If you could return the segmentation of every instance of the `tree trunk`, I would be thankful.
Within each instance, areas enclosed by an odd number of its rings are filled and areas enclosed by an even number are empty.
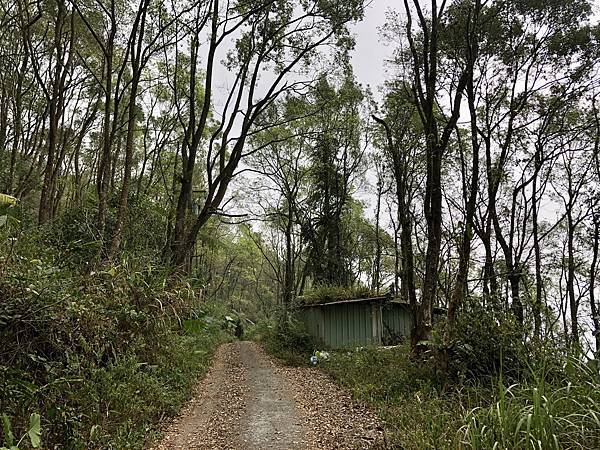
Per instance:
[[[520,282],[521,278],[520,269],[520,265],[515,265],[513,268],[509,269],[508,278],[510,286],[513,313],[517,322],[522,327],[524,323],[524,315],[523,306],[522,302],[520,298]]]
[[[599,254],[600,228],[600,214],[595,212],[594,220],[593,243],[593,258],[590,266],[589,279],[589,292],[590,311],[592,318],[593,328],[592,333],[594,337],[595,345],[594,355],[596,360],[600,360],[600,312],[595,297],[596,279],[598,266]]]
[[[456,315],[458,310],[461,306],[468,291],[468,273],[471,251],[471,243],[473,232],[479,181],[479,151],[480,147],[478,135],[476,104],[473,76],[471,72],[466,89],[470,116],[472,157],[471,170],[471,181],[467,196],[464,226],[459,252],[459,262],[455,285],[450,298],[447,313],[447,320],[444,338],[444,347],[449,350],[456,338]],[[467,192],[466,186],[467,180],[464,179],[465,192]]]
[[[136,100],[140,80],[144,64],[142,60],[143,45],[147,10],[149,4],[149,0],[145,0],[144,3],[140,4],[137,12],[137,16],[132,27],[131,35],[129,44],[132,69],[132,74],[128,113],[127,131],[125,147],[125,156],[123,180],[120,196],[115,228],[109,252],[109,258],[114,258],[119,250],[121,245],[123,234],[123,228],[127,213],[133,161],[134,139],[134,134],[137,123],[137,105]]]
[[[427,140],[428,166],[428,174],[426,183],[425,215],[427,223],[427,248],[425,260],[425,274],[423,284],[423,292],[420,310],[421,321],[416,328],[414,339],[417,345],[421,342],[430,342],[433,325],[433,310],[437,296],[439,259],[441,247],[442,213],[441,169],[442,161],[442,148],[437,144],[437,139],[432,140],[433,131],[430,131],[430,135]]]
[[[373,119],[384,127],[386,134],[386,146],[392,165],[396,187],[396,194],[398,207],[397,214],[398,226],[400,230],[400,284],[399,295],[404,302],[408,303],[411,313],[411,348],[415,349],[418,342],[418,328],[422,320],[417,302],[416,293],[414,260],[412,240],[412,222],[410,206],[411,200],[408,191],[408,169],[406,165],[407,155],[404,155],[399,143],[394,141],[391,127],[386,121],[373,115]]]
[[[294,276],[294,261],[292,236],[293,228],[293,206],[288,199],[286,220],[285,237],[286,242],[285,251],[285,268],[282,298],[285,313],[287,314],[288,307],[293,299],[293,292],[295,283]]]
[[[420,30],[426,37],[421,45],[424,47],[419,49],[413,38],[411,10],[408,4],[408,0],[404,0],[407,22],[406,30],[413,63],[413,90],[418,103],[419,113],[424,132],[427,169],[425,188],[424,210],[427,226],[427,247],[425,261],[425,272],[421,305],[418,318],[423,319],[416,323],[413,341],[417,343],[423,341],[430,342],[433,323],[433,310],[437,297],[442,230],[442,164],[443,156],[460,115],[460,106],[468,81],[473,75],[475,58],[473,53],[459,73],[456,86],[452,95],[451,106],[451,114],[441,130],[439,128],[437,107],[438,99],[438,33],[445,2],[438,8],[436,0],[431,0],[431,18],[425,18],[418,0],[412,0],[418,12]],[[470,11],[466,37],[467,46],[471,45],[481,6],[481,1],[477,0]]]
[[[541,255],[538,225],[538,211],[537,188],[537,175],[540,169],[541,163],[541,157],[540,153],[541,149],[536,147],[534,158],[534,175],[532,183],[532,222],[533,244],[535,256],[535,265],[536,293],[532,308],[532,313],[534,320],[534,338],[539,339],[541,335],[541,322],[542,296],[543,284],[541,270]]]
[[[7,140],[8,123],[9,101],[9,97],[7,91],[5,82],[2,80],[1,82],[2,84],[0,96],[0,160],[4,160],[5,153]]]
[[[381,200],[383,189],[383,174],[380,172],[384,169],[380,167],[378,175],[377,188],[377,195],[375,223],[375,252],[372,278],[371,289],[379,294],[380,286],[380,274],[382,250],[381,250],[380,227],[380,218]]]
[[[580,344],[579,335],[578,310],[579,303],[575,294],[575,271],[574,248],[574,239],[575,229],[572,214],[572,205],[569,205],[567,212],[567,275],[566,286],[569,303],[571,332],[571,336],[569,342],[572,349],[578,349]]]
[[[59,128],[64,110],[67,76],[70,69],[73,53],[72,49],[74,40],[74,15],[71,13],[70,29],[65,31],[67,15],[66,6],[63,1],[57,0],[58,13],[55,20],[54,39],[54,49],[56,60],[51,92],[49,100],[49,117],[48,144],[47,156],[40,199],[38,220],[40,224],[52,219],[54,212],[54,204],[56,184],[56,178],[58,174],[57,168],[61,161],[57,154],[57,150],[59,139]],[[62,40],[66,32],[69,33],[69,42],[65,48]]]
[[[105,79],[104,92],[105,92],[103,121],[102,130],[102,147],[98,165],[96,181],[96,187],[98,198],[98,213],[97,226],[100,239],[104,240],[106,224],[106,217],[108,206],[108,195],[111,154],[112,141],[111,124],[111,110],[115,106],[113,102],[113,57],[114,43],[116,32],[116,23],[113,22],[106,45],[104,60],[105,69],[104,74]]]
[[[133,157],[134,139],[134,134],[137,121],[136,118],[136,104],[135,97],[137,94],[137,90],[139,79],[134,79],[132,82],[130,103],[128,109],[128,122],[125,149],[125,156],[123,178],[116,221],[110,248],[108,255],[111,260],[115,257],[121,246],[123,235],[123,227],[127,213]]]

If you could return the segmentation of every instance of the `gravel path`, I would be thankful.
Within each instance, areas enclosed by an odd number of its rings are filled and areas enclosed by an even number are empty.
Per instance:
[[[317,369],[283,367],[271,358],[254,342],[236,342],[223,345],[217,350],[212,367],[205,378],[199,383],[191,400],[185,406],[178,417],[166,426],[163,439],[153,450],[210,449],[239,449],[243,450],[276,449],[364,449],[383,448],[383,435],[375,414],[366,408],[354,403],[349,393],[338,387],[332,380]]]

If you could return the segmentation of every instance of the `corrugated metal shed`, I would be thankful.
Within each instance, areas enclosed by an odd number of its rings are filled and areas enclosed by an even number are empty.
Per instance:
[[[412,326],[412,317],[410,313],[409,305],[403,302],[392,300],[382,306],[383,345],[396,345],[404,339],[409,338]]]
[[[392,300],[388,297],[375,297],[373,298],[356,299],[302,306],[297,312],[297,316],[305,325],[308,332],[326,346],[333,348],[373,345],[389,345],[398,343],[401,339],[409,335],[411,321],[409,309],[404,303]]]

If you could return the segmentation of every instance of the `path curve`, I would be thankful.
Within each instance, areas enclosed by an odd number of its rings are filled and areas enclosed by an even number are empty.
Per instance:
[[[213,364],[207,375],[197,386],[191,399],[172,422],[166,425],[161,442],[155,446],[153,450],[210,449],[254,450],[271,449],[365,449],[384,448],[382,429],[374,413],[369,409],[354,402],[349,393],[340,388],[327,376],[317,369],[285,367],[266,355],[260,346],[251,342],[235,342],[222,345],[215,354]]]

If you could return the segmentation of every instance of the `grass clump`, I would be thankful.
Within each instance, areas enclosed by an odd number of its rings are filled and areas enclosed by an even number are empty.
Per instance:
[[[328,303],[328,302],[348,300],[352,299],[376,297],[382,295],[362,285],[344,286],[323,283],[316,286],[309,290],[301,296],[297,296],[296,303],[299,305],[306,305]]]

